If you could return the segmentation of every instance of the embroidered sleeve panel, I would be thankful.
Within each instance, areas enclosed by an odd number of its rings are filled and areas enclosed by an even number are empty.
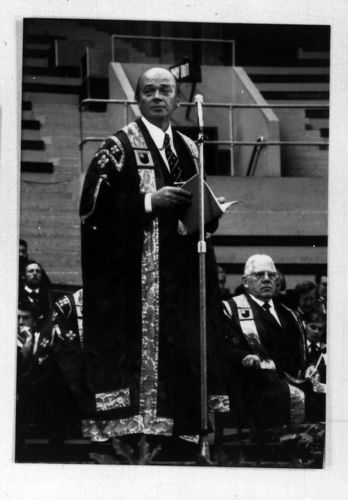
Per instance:
[[[115,168],[119,172],[123,168],[125,161],[125,152],[124,147],[119,139],[115,136],[109,136],[101,145],[95,156],[96,160],[97,168],[104,179],[110,172],[110,169]]]

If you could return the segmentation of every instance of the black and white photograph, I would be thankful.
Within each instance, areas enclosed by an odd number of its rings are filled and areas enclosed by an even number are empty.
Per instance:
[[[11,415],[8,469],[71,474],[78,470],[87,481],[106,473],[127,483],[139,473],[159,481],[156,492],[138,482],[133,495],[119,498],[164,498],[172,480],[181,489],[197,477],[193,498],[265,498],[275,474],[274,498],[290,498],[302,482],[301,498],[326,498],[329,489],[320,489],[309,481],[317,476],[323,485],[344,445],[335,430],[345,434],[344,366],[343,289],[344,207],[338,203],[346,189],[342,137],[335,137],[338,113],[335,72],[340,56],[335,30],[338,14],[305,16],[264,15],[257,17],[221,15],[223,11],[204,2],[204,15],[182,17],[163,12],[152,15],[143,8],[135,17],[126,9],[120,13],[84,9],[29,11],[15,17],[16,47],[12,47],[16,82],[16,132],[11,141],[1,140],[1,150],[17,172],[15,182],[1,182],[5,192],[4,232],[14,265],[7,299],[12,315],[6,329],[6,369],[13,383],[5,398]],[[222,473],[224,479],[208,497],[200,495],[200,478],[211,486]],[[2,93],[1,127],[3,133],[8,115]],[[113,493],[104,485],[100,494],[110,499]],[[12,495],[15,487],[5,480],[5,492]],[[339,471],[335,495],[344,480]],[[279,495],[275,484],[288,486]],[[255,483],[253,478],[260,478],[260,496]]]

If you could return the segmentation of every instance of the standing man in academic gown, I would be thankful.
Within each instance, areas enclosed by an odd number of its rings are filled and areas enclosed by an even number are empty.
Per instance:
[[[197,439],[201,429],[199,301],[199,270],[197,248],[198,234],[188,235],[179,219],[180,214],[191,204],[191,193],[175,184],[187,180],[198,172],[198,152],[194,142],[172,128],[170,121],[172,114],[179,104],[179,88],[174,76],[165,68],[151,68],[140,76],[135,94],[143,117],[106,139],[96,154],[87,173],[81,200],[80,212],[82,225],[82,262],[84,297],[84,340],[86,355],[87,384],[90,395],[90,415],[84,422],[84,434],[97,441],[116,436],[140,435]],[[207,297],[208,397],[210,410],[225,411],[228,404],[222,384],[222,357],[220,299],[214,250],[208,240],[206,260]],[[218,225],[215,220],[206,231],[214,231]]]

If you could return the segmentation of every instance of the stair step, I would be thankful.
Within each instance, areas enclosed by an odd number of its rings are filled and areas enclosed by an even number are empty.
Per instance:
[[[28,41],[26,37],[25,38],[25,47],[30,50],[47,50],[51,48],[52,44],[52,40],[47,40],[43,42],[35,41]]]
[[[23,83],[32,83],[52,85],[63,85],[67,86],[71,85],[73,87],[81,85],[81,78],[79,77],[52,76],[48,75],[41,75],[35,76],[29,75],[25,75],[23,79]]]
[[[26,139],[21,141],[21,149],[24,150],[43,150],[45,149],[45,145],[44,141],[40,140],[32,140]]]
[[[329,109],[306,109],[305,112],[305,116],[308,118],[324,118],[328,119],[329,117]]]
[[[257,75],[295,75],[329,75],[330,71],[330,67],[311,67],[283,66],[282,67],[276,66],[245,66],[244,69],[248,74],[252,76]]]
[[[25,161],[21,161],[21,172],[30,172],[49,173],[53,173],[54,169],[54,167],[53,163],[49,162],[41,162]]]
[[[34,82],[34,83],[23,82],[22,88],[23,92],[45,93],[62,94],[75,94],[79,95],[81,89],[80,85],[51,84],[49,83],[38,83]]]
[[[49,62],[48,57],[42,58],[25,57],[23,60],[23,74],[26,74],[26,68],[28,67],[32,67],[39,71],[44,68],[48,68]]]
[[[329,83],[330,74],[274,74],[270,75],[266,73],[262,74],[248,74],[254,83]]]
[[[36,110],[37,105],[43,105],[48,106],[51,104],[57,105],[61,104],[65,105],[73,105],[78,106],[79,100],[79,95],[68,93],[51,92],[52,89],[46,90],[45,92],[41,92],[37,90],[33,92],[29,91],[27,92],[23,91],[23,98],[31,100]]]
[[[303,49],[303,48],[299,48],[301,49],[298,49],[297,57],[300,59],[321,60],[329,60],[330,58],[330,52],[328,51],[309,51]]]
[[[24,110],[28,111],[32,110],[32,103],[31,101],[23,100],[22,101],[22,108],[23,112]]]
[[[29,120],[30,119],[25,119],[21,121],[22,129],[33,130],[40,130],[41,126],[41,124],[39,120],[33,120],[35,119]]]
[[[329,92],[329,85],[326,83],[297,83],[299,82],[293,83],[272,83],[266,82],[264,83],[259,83],[257,86],[261,93],[266,92],[308,92],[312,93],[321,92]]]
[[[54,40],[57,36],[52,36],[47,34],[47,31],[45,34],[29,33],[26,32],[24,36],[24,40],[25,44],[42,44],[51,45]]]
[[[296,91],[292,92],[286,91],[265,91],[261,93],[266,100],[283,100],[281,101],[294,100],[298,101],[302,100],[304,101],[329,100],[329,92],[324,91],[320,92],[319,91],[315,92],[307,91]]]
[[[25,45],[23,51],[23,55],[26,59],[26,57],[42,59],[49,57],[50,53],[50,50],[48,49],[35,49],[27,48]]]
[[[25,64],[23,68],[23,75],[34,75],[56,77],[60,77],[81,78],[81,70],[79,66],[67,66],[47,67],[43,66],[31,65],[25,61]]]

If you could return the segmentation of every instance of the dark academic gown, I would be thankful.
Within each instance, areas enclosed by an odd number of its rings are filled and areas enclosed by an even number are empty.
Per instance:
[[[111,436],[142,433],[160,435],[198,434],[200,426],[199,270],[197,248],[197,235],[185,236],[178,233],[178,212],[173,209],[164,211],[158,217],[145,213],[144,202],[145,191],[157,190],[173,182],[160,154],[142,122],[138,121],[106,140],[102,145],[92,162],[86,176],[81,200],[82,264],[84,299],[84,341],[86,357],[87,383],[90,395],[90,418],[85,420],[85,434],[95,439]],[[220,323],[221,317],[216,265],[212,246],[208,243],[206,258],[209,389],[216,410],[223,402],[221,354],[223,350]],[[193,154],[196,148],[174,131],[174,143],[183,173],[182,180],[188,179],[197,172]]]
[[[281,324],[247,295],[246,297],[251,308],[261,344],[247,339],[242,331],[238,317],[238,309],[232,298],[229,303],[232,311],[232,316],[227,337],[227,353],[230,372],[229,381],[229,391],[231,395],[231,408],[235,409],[242,424],[250,424],[259,427],[278,426],[296,423],[306,420],[312,420],[322,419],[325,406],[322,395],[309,394],[307,383],[299,386],[305,395],[302,405],[295,385],[289,382],[288,374],[294,378],[303,379],[305,358],[304,338],[301,326],[293,312],[281,304],[274,301],[275,308]],[[241,363],[243,358],[249,354],[258,354],[261,360],[273,360],[276,370],[264,369],[245,369]]]

